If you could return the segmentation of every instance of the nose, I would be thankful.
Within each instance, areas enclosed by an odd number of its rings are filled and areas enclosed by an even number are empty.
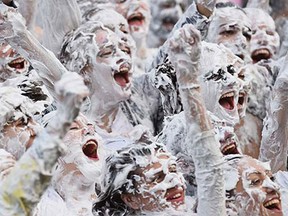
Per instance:
[[[82,131],[82,134],[85,135],[93,135],[94,133],[94,129],[95,128],[91,127],[87,126],[89,127],[84,127]]]
[[[267,178],[264,181],[262,186],[263,186],[265,192],[268,193],[276,193],[280,189],[278,185],[272,181],[269,177],[265,177]]]

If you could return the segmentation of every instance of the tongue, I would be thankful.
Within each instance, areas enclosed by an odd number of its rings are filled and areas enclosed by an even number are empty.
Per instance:
[[[225,99],[227,100],[224,99],[220,100],[221,107],[222,105],[225,109],[232,110],[233,108],[227,99]]]
[[[119,74],[115,74],[114,77],[114,78],[118,85],[122,86],[120,87],[125,87],[126,85],[126,81],[123,75]]]
[[[142,24],[141,20],[137,19],[133,19],[129,21],[129,25],[133,25],[138,26],[142,25]]]

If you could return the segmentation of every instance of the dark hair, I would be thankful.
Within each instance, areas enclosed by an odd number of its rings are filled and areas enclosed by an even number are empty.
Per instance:
[[[130,209],[123,201],[120,194],[134,192],[135,190],[136,177],[135,172],[140,166],[138,158],[151,156],[155,150],[164,149],[166,148],[161,144],[157,143],[142,142],[140,143],[134,143],[118,151],[112,155],[107,158],[104,165],[101,182],[101,192],[98,197],[98,201],[93,204],[93,214],[101,216],[107,215],[112,216],[123,216],[133,212],[134,210]]]

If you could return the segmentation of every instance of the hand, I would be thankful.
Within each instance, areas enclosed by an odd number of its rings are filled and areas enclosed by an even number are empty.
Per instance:
[[[72,121],[76,118],[78,114],[83,101],[89,94],[89,91],[87,87],[84,83],[84,81],[82,77],[78,74],[73,72],[68,72],[63,74],[60,80],[56,82],[55,87],[55,91],[58,96],[59,100],[58,103],[59,107],[58,108],[59,111],[63,112],[63,121]]]
[[[1,181],[10,173],[14,166],[15,166],[16,160],[13,155],[3,149],[0,149],[0,181]]]
[[[26,29],[25,22],[24,18],[22,17],[20,13],[18,13],[16,9],[9,7],[1,3],[0,4],[0,40],[4,40],[6,38],[15,37],[17,34],[18,33]]]
[[[198,76],[199,72],[198,67],[197,68],[200,57],[201,49],[200,37],[200,33],[194,26],[190,24],[186,24],[181,28],[175,31],[174,35],[169,39],[169,43],[170,53],[169,57],[171,58],[171,61],[175,67],[177,76],[177,80],[180,87],[182,86],[186,86],[195,82]]]

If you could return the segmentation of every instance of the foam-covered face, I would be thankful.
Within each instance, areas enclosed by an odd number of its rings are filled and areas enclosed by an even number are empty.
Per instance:
[[[134,179],[136,179],[135,191],[129,194],[123,194],[122,197],[125,203],[131,207],[136,210],[149,211],[158,211],[167,208],[171,207],[176,209],[184,204],[185,189],[184,180],[182,174],[178,173],[175,159],[176,158],[164,151],[160,150],[161,151],[156,151],[154,155],[152,154],[149,160],[149,164],[145,167],[137,169],[134,174]]]
[[[0,48],[0,72],[1,70],[0,77],[0,82],[4,82],[6,80],[10,78],[13,78],[22,74],[26,74],[28,71],[29,67],[29,63],[23,58],[14,50],[13,50],[11,46],[5,43],[1,43]]]
[[[223,155],[234,154],[239,154],[240,152],[238,148],[239,143],[233,127],[227,125],[225,121],[219,119],[211,113],[209,111],[209,115],[214,128],[215,134],[216,139],[219,141],[220,145],[220,151],[221,151]]]
[[[279,186],[273,182],[273,178],[270,169],[270,165],[249,157],[245,157],[239,161],[238,170],[240,175],[240,179],[236,186],[236,206],[238,209],[239,215],[243,215],[278,216],[282,216],[281,200],[279,190]]]
[[[230,49],[233,53],[242,59],[250,58],[249,49],[250,49],[251,29],[251,25],[249,20],[247,16],[244,12],[239,9],[228,7],[226,8],[222,8],[216,9],[211,22],[209,28],[206,40],[213,43],[222,44],[226,47]]]
[[[147,0],[110,0],[115,3],[115,7],[116,11],[123,15],[126,19],[129,25],[130,31],[132,36],[135,37],[142,37],[147,35],[149,27],[151,17],[150,13],[150,9]]]
[[[101,9],[100,11],[96,11],[94,14],[92,10],[91,12],[86,14],[85,17],[87,20],[91,20],[98,21],[104,24],[104,26],[111,30],[120,36],[127,37],[129,37],[129,31],[130,33],[129,26],[126,19],[119,13],[112,9]]]
[[[238,79],[240,83],[240,88],[238,100],[237,106],[239,117],[240,119],[245,117],[248,104],[248,99],[249,93],[251,89],[251,81],[247,73],[251,72],[249,67],[243,67],[238,74]]]
[[[179,19],[183,12],[182,4],[182,0],[150,0],[151,13],[153,21],[150,25],[150,28],[153,33],[163,40],[166,40],[169,34],[172,30],[174,26]]]
[[[121,39],[118,35],[113,32],[109,30],[103,30],[101,29],[96,32],[95,36],[96,44],[98,48],[98,52],[92,64],[92,70],[91,74],[88,68],[88,74],[90,77],[92,85],[90,87],[91,93],[101,91],[103,96],[114,100],[121,101],[126,99],[130,97],[131,93],[131,78],[133,69],[132,68],[131,47],[125,38]]]
[[[261,9],[251,8],[246,8],[245,10],[252,23],[252,35],[250,44],[251,44],[250,50],[251,58],[252,58],[254,63],[255,63],[263,59],[269,59],[274,57],[278,50],[280,45],[280,41],[278,33],[276,31],[276,27],[274,21],[271,16],[262,10]]]
[[[74,164],[86,178],[92,181],[96,181],[96,178],[100,176],[101,164],[102,160],[104,157],[104,153],[102,149],[102,139],[95,133],[93,124],[88,122],[84,116],[80,115],[76,119],[71,125],[70,129],[67,133],[63,140],[67,147],[67,151],[65,155],[60,159],[67,164]]]
[[[203,42],[201,55],[200,60],[200,71],[202,75],[200,80],[200,84],[202,89],[201,93],[204,99],[204,102],[208,111],[212,113],[220,119],[222,119],[226,121],[228,125],[234,125],[239,122],[239,116],[237,108],[238,99],[240,87],[238,76],[239,71],[243,64],[243,62],[229,50],[223,46],[219,46],[215,44],[207,43]]]
[[[17,120],[5,125],[2,131],[2,136],[0,140],[0,146],[13,155],[17,159],[18,159],[23,155],[27,148],[29,148],[33,142],[36,135],[39,131],[41,127],[33,120],[31,118],[23,119],[25,118],[21,118]]]

